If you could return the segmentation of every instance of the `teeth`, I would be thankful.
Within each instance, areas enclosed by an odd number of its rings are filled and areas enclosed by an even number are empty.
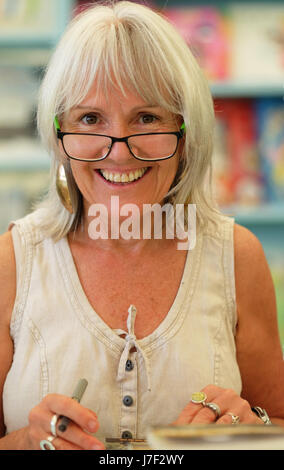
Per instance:
[[[126,183],[134,181],[142,177],[145,173],[147,169],[147,166],[146,168],[142,168],[133,172],[128,173],[130,174],[124,173],[109,172],[108,170],[100,170],[100,172],[106,180],[116,183]]]

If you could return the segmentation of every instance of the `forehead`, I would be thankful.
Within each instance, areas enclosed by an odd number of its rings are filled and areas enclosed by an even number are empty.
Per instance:
[[[119,106],[120,107],[129,107],[158,106],[158,103],[151,102],[145,99],[141,96],[134,90],[128,87],[124,86],[123,90],[117,86],[109,86],[107,90],[103,89],[100,89],[96,81],[95,80],[89,91],[79,106],[82,107],[91,107],[110,108]]]

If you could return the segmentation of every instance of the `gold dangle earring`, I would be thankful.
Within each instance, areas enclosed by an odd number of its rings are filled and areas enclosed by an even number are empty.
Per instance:
[[[74,212],[71,199],[66,175],[65,170],[63,164],[60,164],[57,169],[56,180],[56,189],[61,202],[68,212],[72,214]]]

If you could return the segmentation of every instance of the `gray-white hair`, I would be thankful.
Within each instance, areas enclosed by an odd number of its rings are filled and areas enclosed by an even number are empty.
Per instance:
[[[75,182],[69,165],[65,165],[65,169],[74,209],[74,214],[68,213],[57,196],[55,179],[58,166],[62,161],[54,126],[54,117],[62,115],[83,101],[96,78],[98,85],[98,92],[104,92],[106,97],[110,86],[118,86],[125,93],[124,84],[136,91],[146,102],[153,102],[177,115],[182,116],[186,127],[185,141],[176,176],[165,201],[174,204],[197,204],[197,223],[203,227],[210,220],[214,222],[219,213],[212,194],[211,181],[212,174],[211,165],[214,129],[214,110],[212,98],[207,81],[199,67],[189,48],[175,27],[159,13],[146,6],[126,1],[118,1],[92,5],[73,19],[59,43],[51,59],[40,89],[38,112],[38,129],[43,142],[51,156],[51,180],[48,196],[36,207],[44,207],[46,211],[45,231],[48,236],[58,239],[66,235],[80,223],[83,207],[81,194]]]

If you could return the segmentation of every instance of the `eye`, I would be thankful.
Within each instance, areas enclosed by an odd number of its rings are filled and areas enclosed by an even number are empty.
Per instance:
[[[82,119],[81,119],[84,124],[91,125],[97,124],[98,118],[99,117],[95,114],[87,114],[83,116]]]
[[[158,119],[157,117],[151,114],[142,114],[144,115],[140,116],[140,119],[142,119],[142,123],[145,124],[151,124],[157,121]]]

